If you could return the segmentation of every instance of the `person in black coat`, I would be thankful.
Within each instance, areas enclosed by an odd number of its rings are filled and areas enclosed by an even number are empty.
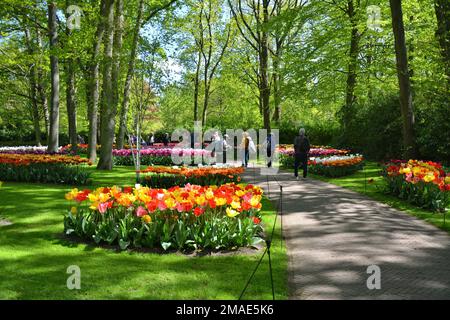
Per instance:
[[[167,147],[168,146],[170,141],[169,140],[169,135],[170,134],[166,133],[165,134],[163,137],[162,141],[164,145],[165,146]]]
[[[295,137],[294,142],[294,146],[295,168],[295,176],[298,180],[298,170],[301,164],[303,171],[303,178],[307,177],[308,164],[308,160],[310,149],[310,144],[309,140],[306,136],[304,127],[299,131],[299,135]]]

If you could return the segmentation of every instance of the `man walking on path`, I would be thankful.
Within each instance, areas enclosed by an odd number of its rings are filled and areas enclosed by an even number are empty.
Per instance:
[[[299,136],[296,136],[294,140],[295,163],[295,176],[298,181],[298,170],[301,163],[303,172],[303,178],[307,178],[308,155],[310,150],[310,143],[308,139],[305,134],[305,129],[301,128],[299,131]]]

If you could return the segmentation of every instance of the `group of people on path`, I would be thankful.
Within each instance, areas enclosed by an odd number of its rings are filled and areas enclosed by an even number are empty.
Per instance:
[[[303,169],[303,178],[306,178],[308,173],[308,163],[310,148],[310,143],[304,128],[301,128],[298,135],[294,139],[294,175],[296,179],[299,179],[299,168]],[[220,158],[223,157],[223,163],[227,163],[227,152],[232,148],[228,141],[229,137],[227,133],[222,138],[217,130],[212,136],[211,143],[213,146],[212,157]],[[252,138],[248,132],[243,132],[242,139],[240,145],[238,146],[241,151],[242,165],[244,167],[248,167],[250,157],[250,153],[257,153],[257,148]],[[267,167],[272,167],[273,156],[274,156],[276,149],[276,144],[273,133],[270,133],[267,137],[262,146],[262,150],[266,151]],[[147,142],[141,138],[141,144],[145,146],[152,146],[155,142],[155,136],[151,133]],[[168,133],[165,133],[162,138],[162,142],[164,146],[168,146],[170,142],[170,137]],[[137,136],[132,136],[132,142],[134,145],[137,141]]]
[[[299,135],[295,137],[293,144],[294,144],[294,175],[297,180],[299,179],[299,168],[303,169],[303,178],[306,179],[308,172],[308,164],[310,148],[311,148],[309,140],[307,136],[304,128],[299,130]],[[256,152],[256,148],[253,142],[251,137],[245,132],[242,139],[241,147],[244,151],[243,162],[243,166],[247,167],[248,165],[250,151],[252,152]],[[263,145],[263,150],[266,150],[267,158],[267,165],[269,168],[272,167],[272,161],[276,146],[273,133],[270,133],[267,138]]]

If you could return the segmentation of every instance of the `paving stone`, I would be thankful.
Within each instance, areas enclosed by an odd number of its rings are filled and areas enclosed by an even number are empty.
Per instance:
[[[283,230],[288,253],[288,263],[290,299],[450,299],[450,236],[445,232],[423,221],[352,191],[317,180],[309,179],[296,181],[290,173],[281,172],[267,181],[267,177],[260,175],[260,168],[248,168],[243,176],[245,180],[260,185],[276,204],[279,199],[279,184],[283,185]],[[370,265],[378,265],[381,270],[381,290],[368,290],[366,283],[369,276],[366,269]]]

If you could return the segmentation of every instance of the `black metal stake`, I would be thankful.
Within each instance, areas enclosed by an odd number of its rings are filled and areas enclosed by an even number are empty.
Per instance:
[[[268,257],[269,261],[269,268],[271,283],[272,288],[272,292],[273,300],[275,300],[274,284],[273,280],[273,276],[271,260],[271,254],[270,250],[271,244],[271,240],[266,240],[267,250]]]
[[[279,205],[280,223],[280,247],[282,250],[283,236],[283,220],[282,216],[283,210],[283,187],[284,186],[280,185],[280,197],[279,201],[280,201]]]

